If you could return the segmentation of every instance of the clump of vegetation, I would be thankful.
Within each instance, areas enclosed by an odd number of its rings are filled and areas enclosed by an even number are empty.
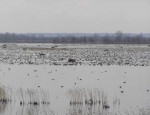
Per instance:
[[[107,109],[111,107],[108,105],[107,96],[104,92],[96,88],[92,89],[78,88],[74,88],[76,89],[69,89],[67,93],[66,93],[71,105],[74,104],[74,105],[77,104],[79,105],[80,104],[90,105],[101,104],[104,109]]]
[[[0,85],[0,103],[3,103],[1,104],[11,102],[12,100],[13,93],[11,88],[10,87],[6,87],[2,85]]]
[[[0,86],[0,102],[5,103],[3,102],[7,103],[7,98],[6,94],[7,94],[5,89],[4,86]]]
[[[16,93],[19,99],[20,103],[20,105],[28,104],[33,105],[37,105],[44,104],[42,105],[46,104],[50,104],[50,100],[49,93],[48,91],[42,89],[38,90],[30,89],[24,90],[23,88],[19,88],[21,89],[18,89]]]

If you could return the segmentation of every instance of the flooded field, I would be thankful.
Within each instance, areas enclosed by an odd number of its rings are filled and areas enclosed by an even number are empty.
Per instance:
[[[150,48],[146,45],[86,45],[44,44],[0,44],[0,115],[150,115]]]

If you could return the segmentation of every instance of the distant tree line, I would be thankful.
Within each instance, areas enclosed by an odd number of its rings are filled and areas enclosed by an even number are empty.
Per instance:
[[[70,43],[74,44],[77,43],[81,43],[85,44],[89,43],[94,44],[94,43],[101,44],[150,44],[150,37],[145,37],[141,34],[140,34],[133,36],[124,35],[122,31],[118,31],[113,35],[106,34],[103,36],[98,35],[100,34],[94,34],[91,36],[83,36],[79,37],[75,36],[63,36],[51,37],[47,37],[43,35],[42,34],[38,36],[34,35],[23,34],[7,33],[0,33],[0,42],[3,43],[63,43],[65,44]]]

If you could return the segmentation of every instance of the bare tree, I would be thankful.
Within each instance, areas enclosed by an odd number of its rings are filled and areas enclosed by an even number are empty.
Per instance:
[[[103,43],[107,43],[106,44],[110,43],[110,39],[108,34],[106,33],[104,37],[103,35]]]
[[[123,36],[123,32],[121,31],[117,31],[116,34],[116,42],[120,44],[121,40]]]

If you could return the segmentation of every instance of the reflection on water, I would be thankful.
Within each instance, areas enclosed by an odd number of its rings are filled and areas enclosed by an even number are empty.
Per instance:
[[[41,105],[43,106],[35,105],[23,105],[25,106],[20,106],[17,111],[16,114],[17,115],[49,115],[53,113],[53,111],[51,110],[49,105]]]
[[[145,108],[139,108],[138,106],[135,108],[130,108],[130,110],[127,110],[123,113],[119,111],[112,111],[109,109],[103,108],[101,104],[96,104],[92,105],[88,104],[73,104],[75,105],[70,105],[70,107],[68,109],[67,113],[64,114],[67,115],[150,115],[150,106],[147,105]],[[58,115],[56,110],[56,114],[55,112],[51,110],[50,105],[31,105],[29,104],[21,106],[19,104],[17,108],[17,106],[12,104],[0,103],[0,115]],[[62,115],[61,113],[60,115]]]
[[[10,103],[6,104],[7,103],[0,103],[0,115],[54,115],[55,113],[50,109],[50,105],[40,105],[42,106],[38,105],[29,105],[31,104],[24,105],[22,106]]]
[[[5,111],[7,104],[4,104],[0,103],[0,115],[4,114],[5,112]]]
[[[14,103],[0,103],[0,115],[12,115],[13,111],[15,106],[14,107]]]
[[[92,115],[96,114],[101,115],[107,115],[109,113],[108,109],[103,108],[100,104],[96,104],[92,105],[88,104],[89,105],[86,104],[84,105],[71,105],[68,111],[68,114],[71,115]]]
[[[0,104],[0,115],[58,115],[50,109],[50,105],[31,105],[29,104],[20,106],[19,104],[17,108],[16,104],[15,106],[11,104]],[[69,107],[67,114],[66,112],[66,115],[92,115],[96,114],[101,115],[106,115],[110,112],[107,111],[109,110],[104,108],[99,104],[96,104],[92,105],[88,104],[87,106],[87,104],[83,105],[85,104],[81,104],[79,105],[70,105],[70,109]]]

